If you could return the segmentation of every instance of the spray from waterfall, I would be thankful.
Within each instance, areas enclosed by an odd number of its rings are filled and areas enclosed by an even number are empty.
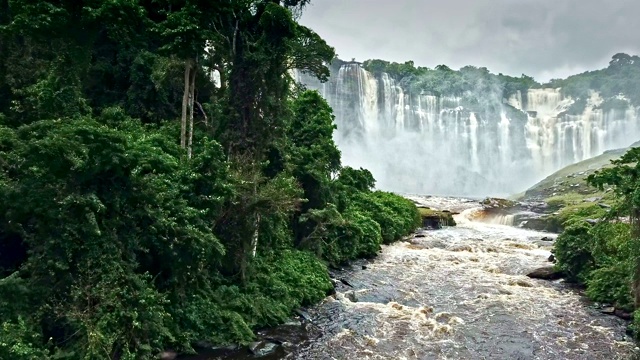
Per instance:
[[[415,90],[405,84],[398,84],[389,74],[383,73],[375,75],[365,70],[357,63],[346,63],[333,75],[328,83],[322,84],[303,74],[296,74],[296,80],[320,91],[335,111],[337,129],[335,140],[342,152],[344,165],[369,168],[376,178],[378,188],[405,193],[475,196],[502,196],[522,191],[559,168],[596,155],[610,149],[626,147],[635,142],[640,131],[637,110],[631,106],[625,111],[600,109],[602,99],[598,93],[592,92],[582,113],[569,113],[574,99],[562,95],[560,89],[531,89],[527,91],[517,91],[504,99],[500,85],[479,79],[459,94],[441,94]]]

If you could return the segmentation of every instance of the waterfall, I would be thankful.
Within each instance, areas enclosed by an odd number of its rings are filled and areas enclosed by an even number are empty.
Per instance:
[[[475,113],[471,112],[469,119],[470,120],[469,131],[470,144],[471,164],[472,171],[480,171],[479,167],[478,148],[478,133],[477,135],[478,122]]]
[[[333,108],[338,129],[335,134],[335,140],[342,152],[344,165],[369,168],[376,178],[378,187],[386,190],[409,193],[424,193],[441,195],[496,196],[519,192],[564,166],[599,154],[607,150],[629,146],[640,138],[640,125],[636,108],[602,110],[603,99],[595,90],[590,93],[582,113],[576,113],[572,107],[576,100],[562,95],[561,89],[546,88],[515,92],[503,100],[501,92],[487,93],[483,90],[468,89],[464,94],[433,94],[426,92],[414,92],[407,86],[399,84],[387,73],[373,74],[365,70],[357,63],[345,63],[324,85],[304,74],[295,74],[296,81],[306,84],[308,88],[320,91]],[[474,103],[466,99],[474,96],[481,101]]]
[[[507,214],[505,215],[497,215],[489,218],[484,221],[487,223],[500,225],[513,226],[515,225],[515,215],[511,214]]]

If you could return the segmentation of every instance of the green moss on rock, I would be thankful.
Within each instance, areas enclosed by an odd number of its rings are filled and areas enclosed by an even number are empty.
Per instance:
[[[457,225],[455,221],[451,212],[446,210],[435,210],[428,208],[418,208],[422,221],[423,227],[428,228],[440,228],[443,226],[455,226]]]

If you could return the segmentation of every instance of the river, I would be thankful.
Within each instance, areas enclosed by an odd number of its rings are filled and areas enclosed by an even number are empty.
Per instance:
[[[550,234],[470,220],[479,209],[475,201],[453,198],[411,197],[415,201],[435,209],[448,209],[460,213],[455,216],[458,226],[422,232],[404,241],[384,246],[379,256],[371,261],[358,263],[332,275],[343,280],[337,288],[337,293],[311,309],[304,315],[311,321],[301,325],[294,323],[262,332],[263,336],[283,344],[276,352],[261,358],[268,359],[530,359],[633,359],[639,349],[625,333],[627,322],[616,317],[602,314],[575,289],[562,282],[530,279],[525,275],[533,269],[550,265],[548,259],[553,242],[548,240]],[[254,358],[245,351],[200,355],[199,359],[245,359]]]

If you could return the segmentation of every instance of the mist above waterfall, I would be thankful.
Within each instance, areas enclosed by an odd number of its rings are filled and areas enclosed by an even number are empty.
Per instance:
[[[427,76],[416,75],[406,76],[399,83],[387,72],[368,72],[360,63],[345,63],[335,68],[329,83],[320,83],[300,73],[296,73],[297,80],[312,89],[317,89],[328,101],[334,110],[338,129],[334,138],[342,152],[344,165],[368,168],[377,179],[377,187],[394,192],[466,196],[507,195],[522,191],[561,167],[599,154],[608,149],[625,147],[638,140],[639,128],[635,108],[626,101],[624,107],[605,110],[600,106],[604,100],[593,90],[579,113],[570,113],[575,100],[553,88],[529,88],[505,93],[505,86],[484,68],[464,67],[455,77],[447,76],[448,69],[442,69],[444,77],[432,72]],[[461,79],[459,84],[451,83],[452,79]]]

